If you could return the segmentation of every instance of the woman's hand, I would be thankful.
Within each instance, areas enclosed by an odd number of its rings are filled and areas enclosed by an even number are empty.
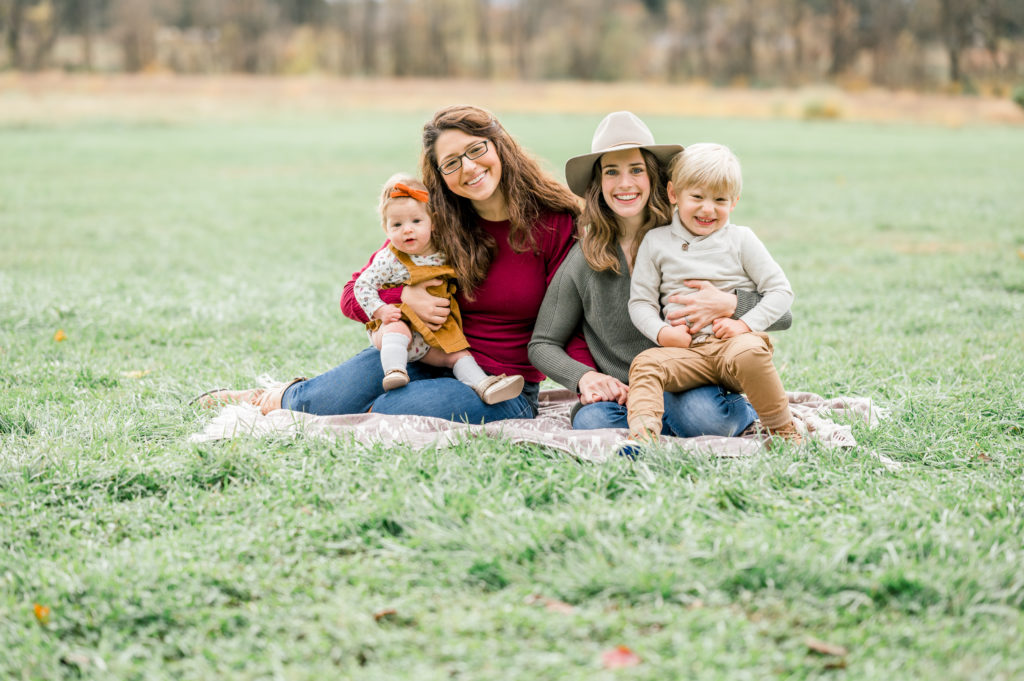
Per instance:
[[[734,294],[721,291],[708,281],[700,280],[685,280],[684,285],[698,290],[694,293],[686,294],[675,294],[668,298],[668,302],[683,306],[672,311],[666,317],[666,321],[673,325],[680,325],[685,324],[693,331],[697,331],[712,323],[717,318],[730,318],[736,311],[737,299]]]
[[[439,279],[433,279],[414,285],[403,286],[402,297],[402,302],[408,306],[432,331],[440,328],[450,314],[450,301],[446,298],[434,296],[425,290],[431,286],[435,286],[444,283]]]
[[[602,401],[612,401],[621,404],[625,404],[628,393],[628,386],[617,379],[608,375],[591,370],[585,373],[580,379],[578,385],[578,390],[580,394],[580,401],[584,405]]]

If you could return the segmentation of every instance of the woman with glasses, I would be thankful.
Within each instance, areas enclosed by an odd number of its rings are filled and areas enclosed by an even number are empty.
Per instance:
[[[517,143],[489,111],[470,106],[454,106],[439,110],[423,128],[421,164],[422,179],[428,190],[435,245],[444,252],[459,281],[457,300],[469,349],[479,366],[489,374],[521,375],[526,381],[521,396],[492,405],[484,404],[474,391],[447,371],[416,362],[408,364],[409,384],[385,393],[379,351],[371,347],[324,374],[308,380],[301,379],[262,390],[212,393],[205,402],[248,402],[258,404],[264,413],[277,408],[320,414],[376,413],[422,415],[474,423],[514,418],[533,418],[537,412],[538,384],[545,377],[529,363],[527,348],[547,285],[574,242],[578,202],[564,186],[542,170],[536,160]],[[449,300],[430,295],[425,289],[440,282],[430,280],[418,285],[380,290],[384,303],[406,303],[429,328],[439,328],[449,314]],[[342,308],[348,317],[366,323],[367,317],[352,292],[358,271],[343,291]],[[581,339],[568,351],[580,361],[591,361]]]
[[[657,145],[647,125],[629,111],[611,113],[599,124],[592,141],[591,153],[573,157],[566,163],[566,176],[570,189],[586,201],[581,221],[584,226],[580,243],[572,249],[547,291],[528,352],[535,365],[553,379],[580,394],[580,403],[572,412],[572,422],[575,429],[626,428],[629,365],[636,355],[654,345],[632,325],[627,310],[633,261],[643,237],[651,228],[672,222],[672,212],[667,193],[664,166],[682,149],[681,145]],[[678,393],[666,393],[662,434],[688,437],[703,435],[736,436],[751,424],[757,415],[745,397],[713,385]],[[755,292],[724,293],[707,282],[686,282],[699,292],[674,301],[682,307],[669,315],[668,322],[702,328],[718,317],[737,317],[757,304],[761,296]],[[580,325],[594,362],[580,361],[565,349]],[[778,330],[790,327],[791,316],[788,312],[771,329]]]

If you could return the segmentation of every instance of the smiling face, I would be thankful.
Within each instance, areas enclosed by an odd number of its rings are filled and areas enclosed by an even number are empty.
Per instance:
[[[452,192],[471,201],[478,214],[491,220],[495,214],[504,210],[505,200],[499,186],[502,172],[502,164],[493,142],[484,137],[472,136],[456,128],[443,130],[437,137],[434,147],[438,166],[456,158],[461,158],[461,167],[450,174],[442,175],[443,181]],[[473,160],[465,156],[466,152],[482,142],[487,142],[487,152]]]
[[[731,197],[720,191],[715,191],[703,186],[689,186],[677,191],[672,182],[668,182],[668,193],[670,201],[677,206],[680,220],[685,228],[696,236],[705,236],[716,231],[728,223],[730,214],[737,204],[739,197]]]
[[[431,221],[426,209],[426,205],[415,199],[407,197],[390,199],[384,211],[384,229],[389,240],[399,251],[411,255],[429,255],[436,251],[431,238]]]
[[[647,205],[651,194],[651,182],[642,153],[638,148],[604,153],[599,161],[602,197],[608,206],[615,214],[620,222],[642,222],[645,217]]]

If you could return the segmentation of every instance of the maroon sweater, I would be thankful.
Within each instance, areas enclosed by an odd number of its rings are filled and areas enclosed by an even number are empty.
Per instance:
[[[574,221],[569,214],[550,214],[543,217],[534,231],[536,251],[515,252],[509,243],[510,223],[479,220],[481,227],[495,237],[498,249],[483,283],[477,288],[473,301],[465,298],[460,290],[456,295],[462,315],[464,333],[470,344],[470,352],[485,371],[492,374],[520,374],[529,382],[540,382],[545,376],[529,363],[527,348],[544,294],[555,272],[575,241]],[[369,262],[346,283],[341,300],[341,309],[347,317],[364,323],[369,320],[353,294],[353,284]],[[568,343],[566,350],[571,357],[590,366],[596,366],[580,333]],[[384,303],[400,304],[402,286],[380,291]]]

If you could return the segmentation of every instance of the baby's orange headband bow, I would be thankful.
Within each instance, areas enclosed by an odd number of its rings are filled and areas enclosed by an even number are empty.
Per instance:
[[[395,184],[389,195],[390,198],[409,197],[424,203],[428,203],[429,195],[427,191],[412,188],[400,182]]]

